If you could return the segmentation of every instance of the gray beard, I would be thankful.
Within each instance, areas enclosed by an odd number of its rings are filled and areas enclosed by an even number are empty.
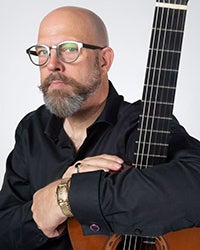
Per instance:
[[[46,95],[43,96],[44,102],[48,110],[52,113],[61,118],[65,118],[70,116],[78,111],[81,107],[85,99],[84,97],[77,94],[72,94],[67,97],[60,97],[54,98],[54,96]]]

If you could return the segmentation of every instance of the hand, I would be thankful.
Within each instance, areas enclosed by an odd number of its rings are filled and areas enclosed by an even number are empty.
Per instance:
[[[80,161],[79,172],[88,172],[93,171],[102,170],[106,172],[110,172],[108,171],[114,172],[119,171],[122,167],[123,162],[124,162],[120,157],[113,155],[105,154],[100,155],[91,157],[88,157]],[[73,165],[67,169],[68,170],[64,173],[63,178],[70,178],[72,175],[73,174],[77,172],[75,166],[75,164]]]
[[[60,180],[58,180],[37,191],[34,195],[33,198],[33,203],[31,209],[33,214],[33,218],[36,223],[38,227],[46,236],[50,238],[59,236],[64,230],[66,226],[65,222],[67,218],[62,212],[58,204],[57,203],[57,199],[56,192],[57,186],[60,182]]]

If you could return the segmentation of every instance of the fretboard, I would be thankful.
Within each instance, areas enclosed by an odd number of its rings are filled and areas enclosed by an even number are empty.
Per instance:
[[[165,162],[166,160],[168,149],[168,140],[170,132],[169,124],[172,118],[173,108],[177,81],[181,52],[187,7],[187,1],[166,1],[157,1],[155,10],[148,58],[144,86],[143,95],[142,97],[143,111],[140,116],[138,129],[139,133],[137,144],[137,151],[135,152],[136,160],[133,165],[138,168],[148,167],[154,165]]]

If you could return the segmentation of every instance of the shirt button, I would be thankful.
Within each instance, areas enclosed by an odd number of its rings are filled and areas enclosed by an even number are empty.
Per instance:
[[[137,235],[141,235],[142,234],[142,230],[137,228],[134,230],[134,234]]]
[[[90,230],[94,232],[98,232],[100,230],[100,226],[96,224],[91,224],[90,226]]]

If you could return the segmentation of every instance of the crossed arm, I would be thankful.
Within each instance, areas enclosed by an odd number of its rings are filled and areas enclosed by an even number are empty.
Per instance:
[[[67,218],[62,212],[60,208],[57,203],[56,191],[57,187],[61,180],[57,180],[41,189],[36,192],[33,197],[33,201],[32,208],[33,218],[37,225],[40,230],[49,238],[58,236],[63,232],[66,226],[65,222]],[[81,161],[80,170],[81,173],[85,172],[89,172],[93,171],[102,170],[106,172],[113,171],[115,172],[120,170],[123,163],[122,159],[114,155],[102,154],[102,155],[91,157],[86,158]],[[75,163],[74,165],[69,167],[65,173],[64,172],[63,178],[71,178],[74,173],[76,173]]]

